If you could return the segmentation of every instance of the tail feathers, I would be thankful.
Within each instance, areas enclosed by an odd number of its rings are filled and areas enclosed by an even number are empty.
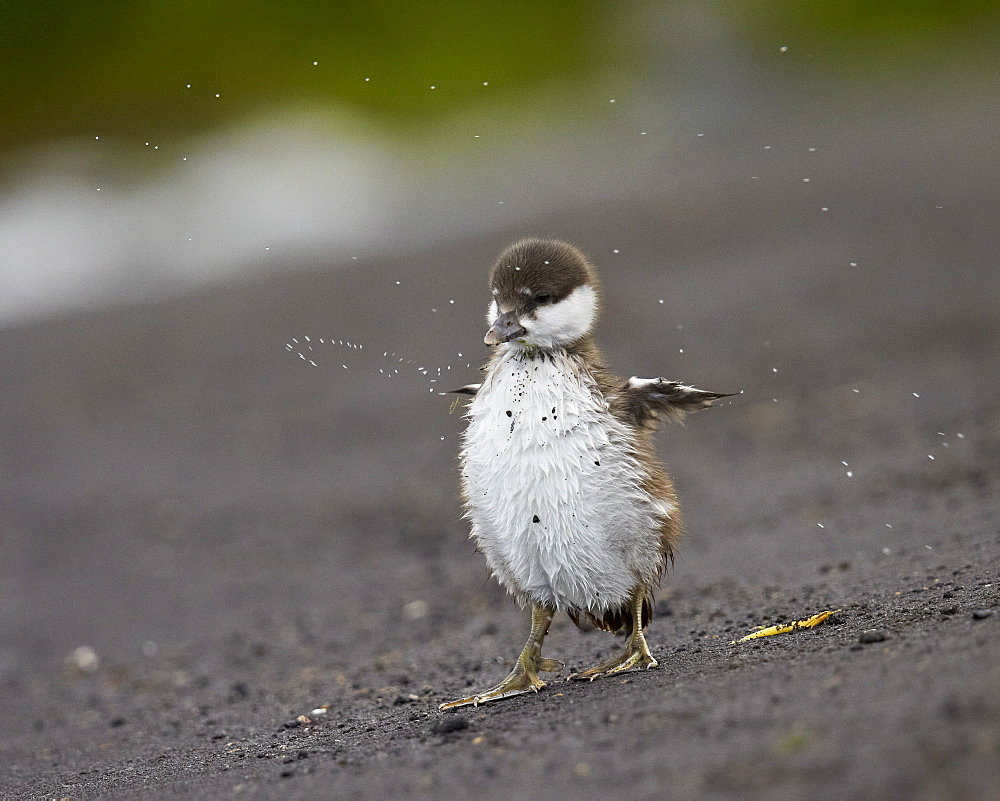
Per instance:
[[[627,635],[631,633],[633,622],[628,602],[619,607],[610,609],[598,616],[589,611],[577,609],[567,611],[574,624],[581,627],[581,618],[586,622],[601,630],[613,633],[623,633]],[[645,628],[649,623],[652,617],[652,596],[648,593],[643,601],[641,628]]]

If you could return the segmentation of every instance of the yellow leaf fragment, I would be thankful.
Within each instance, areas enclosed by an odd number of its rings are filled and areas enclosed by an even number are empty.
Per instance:
[[[745,636],[739,640],[731,643],[742,642],[752,639],[794,632],[803,629],[810,629],[815,627],[822,623],[836,613],[842,611],[841,609],[822,611],[805,619],[794,621],[788,624],[771,626],[752,633]]]

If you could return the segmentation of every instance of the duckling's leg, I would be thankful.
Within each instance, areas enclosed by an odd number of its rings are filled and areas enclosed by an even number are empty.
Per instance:
[[[642,609],[646,591],[644,586],[635,587],[630,601],[632,620],[632,630],[628,637],[624,652],[603,662],[592,668],[570,675],[569,679],[587,679],[592,680],[603,675],[612,675],[638,669],[653,669],[659,665],[650,652],[642,631]]]
[[[497,685],[473,696],[441,704],[438,709],[445,710],[468,705],[475,705],[533,691],[536,692],[547,685],[538,676],[539,671],[554,672],[565,666],[557,660],[541,658],[542,643],[551,623],[555,610],[549,607],[533,605],[531,616],[531,633],[511,673]]]

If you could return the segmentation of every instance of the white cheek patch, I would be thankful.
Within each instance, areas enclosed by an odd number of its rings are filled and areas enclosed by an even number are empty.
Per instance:
[[[540,306],[536,309],[532,318],[522,319],[521,324],[526,328],[528,341],[545,348],[572,342],[586,334],[592,327],[596,315],[597,299],[593,287],[585,285],[579,287],[562,300],[551,305]]]
[[[497,302],[495,300],[491,302],[487,312],[487,325],[491,326],[500,314]]]

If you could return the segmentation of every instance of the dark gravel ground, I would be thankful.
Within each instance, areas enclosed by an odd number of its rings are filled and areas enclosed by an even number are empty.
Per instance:
[[[812,172],[831,213],[799,184],[795,160],[774,161],[770,190],[736,175],[699,195],[601,204],[470,239],[328,265],[323,258],[265,278],[151,303],[70,316],[0,331],[0,792],[5,798],[270,797],[995,798],[1000,781],[1000,403],[996,389],[1000,352],[996,225],[1000,177],[985,126],[980,135],[904,130],[850,142]],[[482,358],[485,269],[501,246],[521,234],[558,235],[578,243],[602,265],[607,298],[600,336],[611,366],[622,374],[663,375],[743,396],[661,435],[661,452],[676,476],[690,532],[660,594],[649,638],[661,670],[587,684],[554,680],[538,695],[442,715],[436,704],[502,677],[526,636],[526,619],[490,580],[460,518],[454,462],[462,421],[433,390],[438,365],[451,385],[471,381]],[[612,637],[557,622],[546,653],[582,668],[617,647]],[[816,630],[732,645],[753,627],[825,610],[843,610]],[[364,351],[316,344],[313,369],[284,347],[305,335],[363,342]],[[383,348],[418,362],[390,381],[378,373]],[[81,645],[94,649],[94,664],[66,662]]]

